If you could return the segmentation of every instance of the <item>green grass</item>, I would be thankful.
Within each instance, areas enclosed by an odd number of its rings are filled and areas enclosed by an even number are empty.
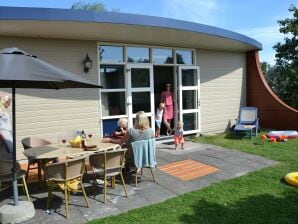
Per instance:
[[[137,209],[115,216],[89,222],[90,223],[151,223],[202,223],[206,224],[217,223],[235,223],[240,224],[245,223],[298,223],[298,188],[285,184],[282,178],[287,172],[298,171],[298,139],[294,139],[287,142],[270,143],[259,139],[236,139],[227,134],[221,134],[216,136],[195,138],[194,140],[199,142],[217,145],[242,151],[247,153],[259,155],[280,162],[272,167],[263,169],[235,179],[223,181],[219,183],[213,184],[200,190],[188,193],[179,197],[171,199],[159,204]]]

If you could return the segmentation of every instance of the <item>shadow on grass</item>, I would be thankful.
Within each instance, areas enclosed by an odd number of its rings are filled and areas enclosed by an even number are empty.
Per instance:
[[[243,132],[236,134],[233,132],[227,132],[224,137],[224,139],[240,140],[242,140],[242,138],[246,137],[246,134]]]
[[[197,204],[193,205],[193,215],[183,215],[180,217],[180,221],[187,224],[198,223],[217,223],[252,223],[256,224],[261,223],[298,223],[298,212],[297,214],[298,206],[298,197],[297,190],[293,189],[285,194],[283,197],[277,197],[267,194],[245,198],[237,203],[229,204],[229,200],[225,203],[211,203],[204,200],[199,201]]]

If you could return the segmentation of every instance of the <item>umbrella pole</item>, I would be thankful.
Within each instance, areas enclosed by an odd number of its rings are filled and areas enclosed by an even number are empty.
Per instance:
[[[17,169],[16,152],[16,113],[15,108],[16,110],[15,95],[15,84],[13,81],[12,96],[12,109],[13,123],[12,121],[13,127],[13,165],[13,191],[14,201],[14,205],[17,206],[19,205],[18,194],[17,177]]]

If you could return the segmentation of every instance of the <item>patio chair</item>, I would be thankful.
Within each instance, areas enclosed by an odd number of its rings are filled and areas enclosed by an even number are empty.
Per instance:
[[[45,175],[48,187],[48,192],[47,209],[49,209],[51,201],[52,196],[52,192],[55,186],[64,191],[65,203],[65,208],[66,218],[68,219],[69,215],[68,214],[68,205],[70,192],[78,192],[78,191],[82,192],[86,203],[88,208],[90,207],[85,191],[84,187],[82,183],[82,179],[84,171],[85,163],[85,157],[74,158],[76,159],[66,160],[61,162],[49,164],[45,166]],[[78,188],[80,184],[81,189]]]
[[[132,142],[131,145],[133,152],[134,157],[135,173],[135,186],[137,186],[137,176],[139,169],[141,172],[141,176],[143,173],[143,168],[148,168],[150,169],[153,180],[155,183],[155,179],[152,168],[155,168],[157,163],[156,158],[155,139],[150,139],[148,140],[143,140]]]
[[[11,160],[0,159],[0,192],[12,186],[13,178],[12,167],[13,169],[13,161]],[[30,201],[30,197],[29,194],[28,189],[25,178],[26,171],[25,170],[21,170],[21,167],[19,163],[17,163],[17,171],[16,173],[18,181],[20,178],[22,182],[21,184],[18,184],[18,186],[23,186],[23,189],[27,197],[27,200]]]
[[[29,173],[30,170],[33,169],[38,169],[38,176],[39,182],[41,182],[43,178],[42,177],[42,171],[44,171],[44,167],[48,162],[53,161],[57,161],[57,158],[45,159],[40,159],[28,158],[28,165],[26,175],[26,180],[27,180]],[[51,144],[49,141],[35,137],[27,137],[22,140],[22,143],[24,150],[35,147],[39,147]],[[35,165],[36,163],[37,165],[37,167],[31,167]]]
[[[252,139],[254,129],[255,131],[255,136],[257,136],[257,134],[259,127],[259,120],[257,114],[257,108],[255,107],[242,107],[240,110],[239,117],[240,118],[236,119],[236,125],[234,129],[235,133],[237,134],[240,132],[249,132],[250,139]]]
[[[107,179],[109,178],[111,179],[112,187],[115,188],[115,177],[119,175],[120,175],[126,197],[128,197],[127,191],[124,179],[122,174],[122,170],[125,156],[125,151],[126,153],[127,149],[118,149],[111,151],[99,152],[90,155],[89,158],[90,165],[93,171],[94,177],[94,190],[95,192],[96,183],[97,183],[96,179],[97,175],[103,178],[104,192],[104,203],[106,204],[106,194]]]

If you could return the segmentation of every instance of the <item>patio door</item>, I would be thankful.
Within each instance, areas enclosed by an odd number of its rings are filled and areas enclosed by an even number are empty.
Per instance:
[[[177,94],[178,101],[177,108],[179,112],[178,115],[178,120],[183,121],[184,123],[184,128],[185,134],[197,133],[200,132],[200,128],[201,124],[200,119],[200,75],[198,66],[178,66],[178,80],[177,85],[178,89]]]
[[[147,115],[152,126],[154,130],[154,100],[153,69],[153,65],[135,64],[129,64],[126,66],[127,78],[127,103],[128,119],[129,127],[133,127],[133,122],[137,112],[140,111],[144,111]]]

